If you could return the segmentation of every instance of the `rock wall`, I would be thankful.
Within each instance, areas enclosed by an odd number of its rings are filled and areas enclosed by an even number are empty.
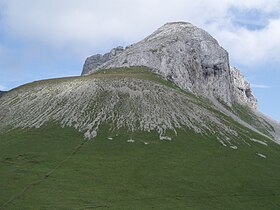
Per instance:
[[[215,39],[207,32],[189,23],[183,22],[174,22],[166,24],[144,39],[137,43],[120,50],[116,53],[112,53],[112,50],[109,54],[101,55],[97,55],[87,58],[82,75],[89,74],[101,69],[108,69],[117,67],[140,66],[148,66],[152,71],[161,75],[172,81],[180,87],[195,94],[217,99],[230,105],[236,102],[248,105],[254,108],[257,106],[252,106],[253,101],[249,90],[244,93],[248,95],[243,102],[243,95],[236,90],[235,85],[239,83],[233,79],[234,74],[230,69],[228,55],[227,51],[221,47]]]
[[[231,76],[233,80],[234,84],[234,90],[233,94],[237,103],[245,105],[249,105],[251,107],[255,109],[257,109],[257,100],[253,94],[249,82],[246,81],[244,77],[238,69],[234,67],[230,67]]]

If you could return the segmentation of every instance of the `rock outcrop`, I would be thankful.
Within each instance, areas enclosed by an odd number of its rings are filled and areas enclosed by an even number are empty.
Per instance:
[[[246,81],[244,77],[238,69],[234,67],[230,67],[231,76],[233,80],[234,84],[234,90],[233,94],[235,98],[235,99],[239,104],[248,105],[253,108],[256,109],[257,109],[257,100],[253,94],[249,82]]]
[[[241,103],[256,109],[256,101],[251,92],[250,88],[244,86],[246,82],[240,73],[232,73],[235,71],[230,69],[228,54],[209,33],[189,23],[183,22],[173,22],[166,24],[141,41],[125,48],[117,48],[104,55],[97,55],[87,58],[84,67],[82,75],[90,74],[100,69],[108,69],[117,67],[140,66],[144,66],[149,67],[152,71],[161,75],[170,80],[183,89],[192,93],[221,101],[229,105],[236,103]],[[235,84],[244,89],[243,94],[238,91]],[[243,78],[242,82],[237,81],[238,78]]]
[[[98,54],[88,57],[85,62],[83,68],[82,75],[88,74],[91,71],[96,69],[100,66],[114,57],[124,51],[124,48],[120,46],[116,48],[113,48],[110,52],[103,55],[102,54]]]

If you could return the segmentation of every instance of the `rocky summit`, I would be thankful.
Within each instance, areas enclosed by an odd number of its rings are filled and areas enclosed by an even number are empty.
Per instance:
[[[110,52],[103,55],[97,54],[86,59],[83,70],[82,75],[87,75],[102,69],[107,69],[119,67],[138,66],[145,66],[149,68],[154,72],[170,80],[183,89],[198,95],[221,101],[230,106],[235,103],[246,105],[257,110],[257,101],[253,94],[249,84],[239,70],[230,66],[229,61],[228,52],[223,48],[219,44],[209,33],[187,22],[172,22],[164,25],[149,36],[137,43],[131,45],[125,48],[121,47],[114,48]]]

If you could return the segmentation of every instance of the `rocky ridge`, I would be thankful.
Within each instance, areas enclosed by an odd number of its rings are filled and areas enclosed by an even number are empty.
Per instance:
[[[183,22],[173,22],[166,24],[141,41],[125,48],[119,47],[114,49],[109,53],[102,55],[95,55],[87,58],[83,70],[82,75],[90,74],[101,69],[107,69],[119,67],[138,66],[144,66],[149,67],[152,71],[161,75],[170,80],[183,89],[191,92],[195,94],[204,96],[212,99],[216,99],[225,103],[230,106],[235,103],[246,105],[257,110],[257,100],[253,95],[249,84],[244,78],[240,71],[235,68],[231,68],[229,64],[228,52],[220,46],[216,40],[207,32],[189,23]]]

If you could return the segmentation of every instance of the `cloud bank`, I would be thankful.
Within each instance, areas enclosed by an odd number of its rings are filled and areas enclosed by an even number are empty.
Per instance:
[[[137,0],[133,1],[127,0],[83,0],[79,1],[73,0],[2,0],[0,4],[1,18],[0,26],[5,34],[13,39],[20,40],[25,43],[36,43],[66,53],[70,52],[83,55],[105,51],[116,45],[126,45],[140,40],[162,25],[167,22],[181,20],[190,22],[209,31],[220,43],[224,47],[229,51],[231,60],[235,63],[249,66],[261,64],[268,62],[280,62],[280,0],[274,0],[251,0],[214,0],[208,1],[198,0],[194,1],[188,0]]]

